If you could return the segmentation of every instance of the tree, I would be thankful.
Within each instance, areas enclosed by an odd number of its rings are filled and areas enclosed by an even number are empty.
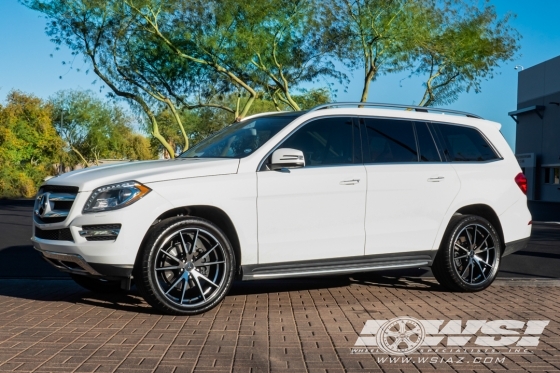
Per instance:
[[[420,20],[416,15],[416,0],[330,0],[332,6],[324,6],[323,24],[327,25],[324,30],[326,40],[338,40],[337,46],[338,58],[348,67],[353,70],[361,68],[364,74],[363,87],[360,102],[366,102],[368,97],[371,83],[381,74],[399,72],[411,66],[414,31]]]
[[[421,107],[437,104],[447,104],[456,100],[459,93],[473,89],[478,93],[482,80],[492,77],[495,68],[501,63],[512,59],[519,48],[519,33],[509,25],[511,14],[499,19],[493,6],[486,0],[480,5],[478,1],[462,0],[331,0],[334,7],[325,7],[324,17],[325,23],[330,25],[325,32],[330,38],[339,40],[338,56],[350,69],[363,68],[364,80],[361,101],[367,101],[370,86],[379,74],[393,73],[403,71],[425,77],[425,91],[420,102]]]
[[[100,158],[126,159],[148,159],[149,150],[142,149],[142,142],[132,130],[132,118],[118,105],[105,102],[98,98],[90,91],[76,91],[70,90],[57,92],[50,100],[53,108],[53,120],[55,128],[68,147],[77,157],[77,161],[82,163],[86,167],[91,162],[98,164]]]
[[[218,131],[231,124],[235,118],[233,113],[216,108],[208,107],[203,107],[198,109],[181,111],[179,114],[185,124],[185,128],[189,136],[189,142],[194,145],[208,136]],[[308,109],[331,101],[330,92],[325,89],[312,89],[293,96],[295,100],[300,103],[302,109]],[[156,115],[162,135],[167,139],[170,144],[174,144],[181,141],[181,135],[174,123],[173,114],[166,108]],[[291,110],[290,106],[282,102],[276,102],[269,98],[257,98],[253,103],[249,111],[248,115],[266,112],[285,111]],[[225,104],[234,105],[239,100],[243,106],[248,98],[240,98],[234,94],[224,96],[223,101]],[[152,139],[152,149],[157,149],[160,153],[164,150],[156,140]]]
[[[202,108],[219,109],[234,115],[235,121],[247,116],[257,98],[278,100],[294,110],[301,108],[293,98],[301,83],[313,81],[326,76],[343,77],[328,59],[329,49],[317,41],[321,34],[314,32],[317,21],[312,10],[318,5],[317,0],[267,0],[256,3],[248,3],[237,0],[214,1],[146,0],[105,1],[95,0],[21,0],[24,4],[45,14],[50,20],[46,30],[55,43],[68,45],[75,53],[84,55],[96,73],[110,88],[114,95],[127,99],[144,112],[150,123],[150,130],[172,158],[176,151],[188,148],[190,139],[180,112]],[[156,113],[164,107],[168,110],[182,136],[182,141],[170,144],[160,131]],[[237,93],[238,100],[226,103],[222,98]]]
[[[480,90],[482,80],[492,78],[496,67],[504,61],[512,60],[519,47],[519,33],[509,25],[510,14],[499,20],[494,7],[487,1],[480,7],[461,2],[448,0],[439,4],[434,0],[420,10],[425,13],[421,32],[418,32],[415,45],[416,65],[415,73],[425,77],[425,91],[419,105],[423,106],[444,105],[457,100],[459,93],[473,89],[477,94]]]
[[[57,134],[52,123],[52,107],[34,96],[16,91],[8,93],[6,106],[0,106],[0,196],[13,197],[23,196],[29,198],[36,194],[38,185],[40,185],[45,177],[54,174],[53,164],[60,162],[63,156],[63,143]]]

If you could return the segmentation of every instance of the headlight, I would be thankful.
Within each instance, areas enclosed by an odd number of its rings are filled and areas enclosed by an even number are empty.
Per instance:
[[[88,200],[83,210],[84,213],[89,213],[113,210],[122,208],[134,203],[143,197],[151,191],[151,189],[136,181],[129,181],[120,183],[108,185],[95,189]]]

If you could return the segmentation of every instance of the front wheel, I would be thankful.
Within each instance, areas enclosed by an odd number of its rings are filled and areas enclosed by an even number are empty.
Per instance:
[[[193,217],[179,217],[163,221],[153,229],[141,251],[135,270],[136,285],[140,293],[151,306],[165,313],[184,315],[192,315],[204,312],[216,306],[225,296],[232,285],[235,269],[235,260],[232,247],[227,237],[217,226],[206,220]]]
[[[492,224],[485,219],[475,215],[460,215],[452,219],[440,248],[432,266],[432,270],[439,283],[450,290],[471,292],[483,290],[489,286],[495,279],[498,271],[501,257],[501,242],[498,234]]]

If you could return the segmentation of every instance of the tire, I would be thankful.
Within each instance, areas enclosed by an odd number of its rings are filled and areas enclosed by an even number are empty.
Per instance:
[[[120,281],[108,280],[80,275],[74,274],[70,274],[71,278],[79,285],[84,288],[92,292],[102,294],[115,294],[123,292]]]
[[[502,251],[502,245],[499,235],[491,223],[481,217],[473,215],[460,215],[452,218],[432,266],[432,272],[440,284],[449,290],[463,292],[475,292],[489,287],[496,277],[500,263]]]
[[[152,229],[139,253],[134,276],[138,291],[151,306],[164,313],[178,315],[194,315],[210,310],[221,302],[232,286],[236,265],[232,246],[227,237],[218,227],[209,221],[194,217],[177,217],[162,221]]]

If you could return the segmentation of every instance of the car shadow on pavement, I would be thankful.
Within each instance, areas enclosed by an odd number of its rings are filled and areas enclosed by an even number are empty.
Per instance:
[[[352,277],[352,284],[369,285],[373,287],[394,288],[405,288],[408,290],[422,291],[437,292],[449,292],[449,290],[445,288],[432,278],[425,278],[414,276],[384,276],[376,274],[360,274]]]
[[[133,286],[132,291],[115,294],[100,294],[85,290],[68,278],[59,278],[43,279],[31,278],[9,279],[0,279],[0,299],[6,297],[43,302],[63,302],[105,308],[120,311],[150,314],[160,314],[145,302]],[[394,273],[378,272],[340,276],[327,276],[279,280],[243,281],[235,281],[227,296],[246,296],[258,294],[269,294],[350,287],[354,284],[365,285],[373,287],[393,287],[424,291],[445,291],[435,281],[418,277],[406,276],[396,277]]]

